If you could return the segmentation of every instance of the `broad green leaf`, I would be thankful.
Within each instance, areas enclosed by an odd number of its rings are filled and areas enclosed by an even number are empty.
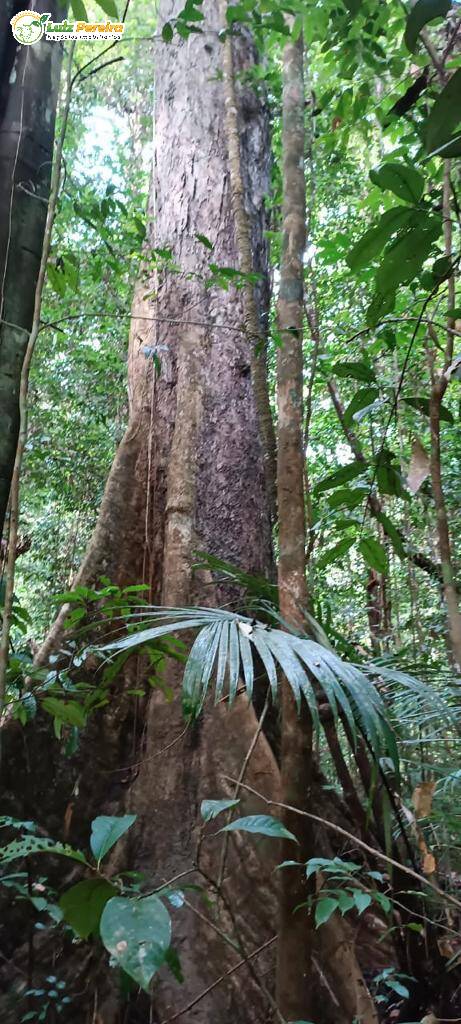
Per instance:
[[[117,6],[114,0],[97,0],[97,4],[102,10],[106,14],[111,18],[118,20],[119,15],[118,14]]]
[[[394,291],[399,284],[411,282],[421,269],[442,229],[441,219],[421,214],[416,224],[398,237],[385,252],[376,275],[376,287],[378,292],[384,294]]]
[[[236,819],[224,827],[219,831],[241,831],[268,836],[275,838],[285,838],[298,842],[297,838],[284,826],[280,820],[269,815],[253,815]]]
[[[117,889],[104,878],[93,878],[79,882],[63,893],[59,902],[65,920],[81,938],[87,939],[90,934],[97,932],[102,912],[107,901],[117,894]]]
[[[318,900],[316,904],[315,913],[315,923],[317,928],[328,921],[332,915],[338,908],[338,900],[331,897],[325,897]]]
[[[316,484],[314,489],[317,494],[327,490],[332,489],[350,481],[362,474],[365,470],[363,462],[357,460],[353,462],[341,467],[333,473],[323,479]]]
[[[139,898],[131,898],[114,897],[107,902],[103,911],[100,923],[100,933],[103,944],[120,967],[147,992],[152,978],[164,962],[171,939],[171,919],[162,901],[155,895]]]
[[[349,892],[344,891],[340,891],[337,896],[338,902],[338,907],[343,917],[345,913],[346,913],[353,909],[355,905],[354,900],[352,896]]]
[[[424,396],[406,396],[401,399],[404,403],[416,409],[429,417],[430,415],[430,400]],[[440,419],[445,421],[451,425],[454,425],[454,419],[450,410],[441,404],[440,411]]]
[[[98,865],[118,840],[136,821],[137,815],[124,815],[122,816],[98,816],[92,822],[91,828],[90,847]]]
[[[353,899],[356,907],[358,911],[359,915],[371,904],[372,898],[370,894],[361,890],[354,890],[353,895]]]
[[[341,361],[333,366],[332,373],[337,376],[343,378],[352,378],[357,380],[371,383],[376,379],[374,369],[363,361]]]
[[[374,898],[377,903],[381,906],[385,913],[390,913],[392,906],[391,899],[383,893],[376,891],[374,894]],[[372,874],[369,871],[368,874]]]
[[[369,494],[369,487],[359,487],[357,488],[340,488],[333,490],[332,494],[328,496],[328,503],[331,508],[337,508],[342,505],[351,510],[355,508],[362,503],[363,499]],[[347,523],[351,526],[351,520]],[[338,523],[335,528],[338,529]]]
[[[395,288],[388,291],[376,291],[368,307],[366,315],[366,322],[368,326],[374,326],[385,317],[388,313],[392,312],[395,306],[396,294]]]
[[[353,537],[348,537],[341,540],[335,545],[322,553],[317,560],[317,569],[321,570],[331,563],[338,561],[344,557],[353,545],[355,538]]]
[[[344,415],[344,420],[348,426],[352,423],[355,413],[371,405],[379,396],[379,390],[375,387],[370,387],[368,388],[360,388],[356,393],[346,409]]]
[[[449,159],[453,157],[457,157],[461,155],[461,134],[457,133],[441,145],[429,153],[429,157],[435,156],[439,156],[445,159]]]
[[[47,276],[53,290],[61,297],[65,296],[66,283],[64,274],[60,271],[52,264],[48,262],[47,269]]]
[[[75,19],[78,20],[88,22],[88,16],[83,0],[71,0],[71,7],[72,13]]]
[[[50,697],[46,697],[41,702],[42,708],[62,723],[72,725],[82,729],[86,723],[86,715],[82,706],[75,701],[65,701],[58,698]]]
[[[407,22],[404,37],[405,44],[410,52],[414,52],[416,48],[419,34],[424,26],[436,18],[446,16],[452,5],[450,0],[418,0],[407,17]]]
[[[165,43],[170,43],[173,38],[173,29],[170,22],[165,22],[162,28],[161,34],[162,38]]]
[[[379,461],[376,472],[376,478],[379,492],[383,495],[388,495],[398,497],[408,501],[409,494],[404,487],[401,475],[397,471],[393,466],[390,461],[384,459]]]
[[[396,231],[400,230],[406,226],[412,215],[412,211],[402,206],[396,206],[385,212],[376,226],[371,227],[358,241],[346,257],[346,261],[351,270],[355,272],[368,266],[381,252],[385,245]]]
[[[381,573],[386,573],[388,568],[388,562],[386,550],[381,543],[371,536],[363,537],[359,543],[358,547],[366,562],[370,567]]]
[[[421,174],[413,167],[403,162],[389,161],[370,171],[370,180],[384,191],[390,191],[408,203],[417,203],[421,199],[424,189],[425,182]]]
[[[410,994],[409,989],[394,978],[384,978],[384,984],[393,991],[401,997],[407,999]]]
[[[206,823],[212,820],[223,811],[231,808],[239,804],[239,799],[223,799],[219,800],[202,800],[200,811],[203,819]]]
[[[461,120],[461,67],[452,76],[435,101],[426,123],[425,130],[425,143],[427,152],[432,153],[451,140],[452,135]]]

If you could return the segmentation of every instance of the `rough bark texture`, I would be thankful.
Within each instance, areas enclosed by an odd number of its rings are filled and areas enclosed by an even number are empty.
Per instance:
[[[12,36],[9,19],[19,6],[9,3],[1,14],[0,147],[0,487],[0,536],[3,530],[19,428],[19,387],[22,364],[32,322],[36,284],[39,269],[51,176],[56,103],[62,52],[62,45],[42,40],[32,46],[19,46]],[[56,18],[59,7],[58,0],[49,3],[41,0],[34,7],[39,12],[50,11],[52,18]]]
[[[261,574],[269,570],[271,546],[262,454],[250,368],[250,345],[245,328],[242,292],[205,287],[210,253],[196,236],[204,233],[215,246],[210,260],[220,266],[239,267],[228,174],[218,8],[212,1],[204,4],[206,32],[170,46],[159,42],[156,51],[155,159],[144,278],[135,294],[129,356],[130,421],[107,483],[99,520],[78,580],[95,584],[102,573],[120,584],[149,581],[153,600],[179,604],[225,602],[239,595],[215,588],[211,579],[192,573],[194,551],[203,549]],[[185,733],[176,671],[168,672],[176,696],[171,704],[156,690],[146,707],[137,709],[116,687],[110,709],[90,725],[77,756],[63,764],[43,722],[27,735],[32,775],[22,760],[22,743],[15,730],[11,737],[5,806],[18,808],[16,782],[20,779],[24,794],[22,809],[42,808],[41,820],[49,832],[60,836],[66,809],[70,840],[85,843],[93,815],[135,809],[138,814],[136,832],[116,854],[116,862],[143,870],[150,886],[194,866],[200,829],[200,799],[224,795],[230,788],[221,775],[237,776],[258,725],[253,710],[241,699],[230,713],[222,704]],[[275,917],[271,875],[278,853],[275,843],[263,847],[231,838],[222,890],[218,897],[204,876],[217,878],[222,842],[208,839],[202,846],[199,869],[193,880],[208,887],[217,905],[215,914],[197,906],[248,954],[275,934]],[[174,934],[186,981],[182,988],[165,974],[154,990],[152,1018],[160,1021],[178,1011],[242,957],[193,911],[184,908],[175,915]],[[244,967],[195,1006],[184,1019],[248,1024],[266,1019],[270,1002],[264,983],[254,979],[268,972],[274,946],[268,946],[250,968]],[[68,1022],[93,1020],[96,1005],[99,1024],[149,1019],[146,997],[133,997],[129,1009],[121,1009],[115,975],[102,969],[97,948],[73,965],[74,990],[84,992],[69,1009]],[[242,96],[242,115],[245,125],[242,144],[256,268],[264,269],[262,198],[268,187],[268,155],[260,153],[260,140],[268,136],[263,114],[253,96],[249,111]],[[277,792],[278,770],[264,735],[259,736],[248,770],[248,778],[264,794]],[[151,272],[150,251],[169,247],[177,268]],[[161,0],[158,24],[175,17],[183,7],[182,0]],[[73,961],[60,939],[52,955],[60,970]],[[251,43],[245,38],[237,46],[241,66],[255,59]],[[43,662],[62,632],[63,616],[38,657]],[[42,749],[47,742],[55,778],[53,795]],[[138,678],[144,666],[135,662],[126,669],[127,682]],[[91,972],[92,983],[85,992],[83,969]],[[252,798],[242,813],[260,809]],[[132,786],[133,770],[133,761],[140,773]],[[241,999],[242,971],[245,976],[245,998]],[[160,374],[154,366],[153,351],[160,361]],[[37,951],[37,982],[40,976],[40,955]],[[42,770],[34,771],[41,755]]]
[[[257,290],[250,279],[244,283],[244,307],[245,325],[250,345],[252,380],[258,414],[258,421],[263,450],[267,497],[271,514],[271,520],[275,525],[277,500],[276,491],[276,447],[275,434],[269,398],[267,374],[267,324],[261,314],[267,316],[267,311],[262,303],[257,304]],[[234,61],[234,44],[232,34],[228,33],[224,41],[223,56],[226,120],[231,192],[240,267],[241,272],[248,276],[254,273],[251,221],[244,195],[249,192],[245,187],[241,156],[240,137],[242,125],[239,121],[239,99],[236,87]],[[227,0],[222,3],[223,15],[223,27],[227,27],[226,14]]]

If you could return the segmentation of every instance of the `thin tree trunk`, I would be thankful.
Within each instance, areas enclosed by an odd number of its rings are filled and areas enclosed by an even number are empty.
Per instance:
[[[278,574],[280,609],[283,619],[293,626],[302,628],[308,599],[305,571],[305,529],[302,377],[303,288],[305,243],[304,108],[303,40],[301,36],[297,41],[286,43],[283,56],[283,115],[282,138],[283,161],[282,258],[278,307],[278,319],[281,342],[277,363],[278,440],[277,480],[279,521],[279,561]],[[306,908],[298,909],[308,899],[308,889],[302,868],[281,872],[279,887],[279,930],[276,985],[277,1003],[286,1021],[310,1018],[311,1014],[312,978],[312,920]],[[309,806],[312,769],[312,723],[306,703],[298,712],[289,683],[282,679],[282,700],[281,785],[284,803],[305,809]],[[313,853],[311,825],[300,828],[300,819],[287,810],[284,814],[285,825],[298,836],[297,859],[305,862]],[[292,858],[291,843],[284,841],[283,859]]]
[[[39,271],[51,178],[56,105],[63,48],[61,44],[42,40],[32,46],[20,46],[13,38],[8,16],[13,13],[9,5],[2,15],[2,39],[0,97],[0,537],[4,527],[19,430],[19,395],[21,371],[33,318],[35,292]],[[58,0],[39,0],[35,7],[38,13],[49,11],[55,20],[61,8]]]
[[[449,634],[452,656],[457,669],[461,673],[461,615],[454,573],[448,516],[443,487],[441,466],[442,456],[440,430],[440,409],[447,385],[446,372],[453,358],[453,334],[448,330],[443,370],[439,375],[433,365],[431,371],[432,382],[430,404],[431,458],[431,480],[436,512],[438,543],[443,579],[443,591],[447,613]],[[452,244],[450,161],[445,161],[444,166],[443,206],[445,253],[450,262],[453,256]],[[453,309],[456,303],[455,280],[452,273],[448,283],[448,305]],[[448,327],[452,329],[455,325],[453,319],[449,318]]]

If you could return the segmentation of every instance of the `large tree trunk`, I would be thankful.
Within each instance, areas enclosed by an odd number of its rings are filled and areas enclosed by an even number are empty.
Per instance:
[[[14,40],[9,23],[11,16],[22,7],[9,1],[1,13],[0,30],[0,324],[0,537],[3,531],[19,429],[19,389],[21,370],[33,317],[35,290],[39,270],[50,185],[56,106],[60,69],[63,50],[61,44],[43,40],[31,46],[21,46]],[[40,13],[48,11],[55,20],[62,9],[58,0],[40,0],[34,7]]]
[[[250,572],[266,573],[270,570],[271,542],[261,443],[250,369],[250,340],[246,334],[242,292],[204,287],[211,253],[196,237],[205,234],[215,246],[210,260],[219,266],[239,267],[228,171],[217,3],[204,3],[205,33],[170,45],[159,42],[156,50],[155,149],[145,273],[135,294],[129,354],[130,421],[107,483],[99,520],[78,580],[95,584],[102,574],[121,584],[148,581],[154,601],[171,604],[236,602],[238,592],[216,587],[210,577],[192,571],[195,550],[205,550],[237,563]],[[43,807],[42,823],[56,835],[67,804],[75,803],[69,839],[83,842],[94,814],[136,810],[139,818],[131,842],[116,855],[120,861],[143,871],[150,886],[194,866],[200,829],[200,800],[227,792],[223,774],[237,777],[258,725],[253,709],[242,699],[229,713],[223,705],[208,708],[201,722],[184,732],[178,673],[171,667],[168,675],[176,696],[170,704],[159,690],[135,716],[132,698],[117,697],[102,719],[92,723],[72,764],[62,764],[53,749],[54,796],[45,766],[35,780],[14,756],[4,770],[12,808],[19,778],[25,793],[22,810]],[[155,1019],[161,1020],[183,1007],[224,972],[275,934],[275,899],[271,877],[277,856],[276,844],[268,844],[267,857],[253,841],[231,840],[221,890],[216,894],[210,881],[218,876],[222,842],[206,840],[194,882],[205,885],[216,900],[219,928],[237,942],[239,953],[191,910],[182,907],[174,923],[174,942],[181,958],[185,979],[183,987],[165,977],[155,989]],[[273,945],[195,1006],[193,1021],[256,1022],[267,1018],[270,998],[259,976],[268,971]],[[257,140],[268,138],[264,111],[254,95],[242,94],[242,152],[256,271],[266,271],[262,199],[268,188],[268,156]],[[97,967],[92,987],[69,1008],[69,1020],[81,1020],[97,993],[98,1020],[107,1024],[120,1020],[116,976]],[[269,796],[277,792],[278,768],[265,738],[260,735],[246,773],[251,783]],[[151,250],[171,248],[176,269],[152,272]],[[182,0],[161,0],[158,24],[175,17],[183,7]],[[247,36],[238,43],[239,65],[249,65],[256,55]],[[127,790],[121,767],[142,761],[138,779]],[[46,738],[35,726],[30,738],[33,764]],[[129,1020],[147,1019],[144,997],[134,999]],[[39,655],[43,662],[62,631],[62,617]],[[139,678],[145,667],[141,660],[127,668],[127,679]],[[259,810],[258,800],[243,798],[244,812]],[[70,951],[57,950],[57,963],[64,969]],[[76,967],[75,989],[85,988]],[[79,778],[78,797],[71,796],[75,778]],[[239,997],[244,972],[246,998]]]

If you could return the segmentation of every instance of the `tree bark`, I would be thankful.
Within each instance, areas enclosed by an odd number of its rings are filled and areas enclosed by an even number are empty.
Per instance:
[[[293,627],[303,628],[308,599],[305,571],[305,532],[302,375],[303,287],[305,241],[304,110],[303,40],[301,36],[296,43],[288,42],[284,48],[282,89],[283,103],[282,141],[283,160],[282,257],[278,306],[278,319],[281,342],[277,363],[278,442],[277,480],[279,521],[279,559],[278,576],[281,617]],[[285,1021],[311,1018],[312,997],[312,918],[305,906],[309,894],[303,869],[297,868],[282,872],[279,884],[279,931],[276,992],[278,1005]],[[305,810],[309,806],[312,765],[312,721],[305,701],[298,713],[288,680],[282,679],[282,722],[281,777],[282,801]],[[306,861],[312,854],[312,828],[300,827],[300,818],[290,812],[285,812],[285,824],[298,838],[297,860]],[[291,843],[284,840],[283,859],[292,859]]]
[[[0,537],[3,531],[19,430],[19,389],[22,365],[32,323],[36,285],[38,276],[46,218],[51,176],[56,105],[62,54],[62,44],[42,40],[32,46],[20,46],[13,38],[9,21],[13,11],[10,3],[2,14],[2,37],[0,95],[0,424]],[[58,0],[39,0],[35,7],[38,13],[50,11],[52,18],[57,18],[61,9]]]
[[[153,601],[174,604],[235,602],[240,595],[193,571],[196,550],[206,550],[261,575],[270,571],[271,541],[262,452],[251,372],[251,355],[241,291],[206,287],[210,254],[197,235],[206,235],[214,246],[211,262],[238,269],[238,250],[229,181],[218,4],[204,2],[205,32],[171,44],[156,44],[155,153],[146,250],[146,269],[135,293],[129,350],[130,421],[107,483],[101,513],[77,580],[93,586],[103,574],[120,585],[148,581]],[[237,777],[258,725],[253,709],[242,698],[232,710],[208,707],[201,721],[185,730],[178,672],[168,667],[168,680],[175,694],[170,704],[159,689],[136,712],[120,681],[110,707],[92,721],[72,762],[62,762],[45,726],[26,731],[32,773],[22,761],[21,743],[12,735],[6,772],[7,806],[17,805],[19,782],[23,810],[33,817],[42,808],[41,821],[48,832],[60,835],[66,808],[72,807],[69,841],[86,844],[92,816],[134,809],[138,815],[136,832],[116,854],[119,863],[143,871],[149,887],[194,866],[201,830],[200,799],[224,795],[223,773]],[[186,979],[181,988],[165,974],[155,987],[155,1016],[160,1021],[179,1011],[236,962],[276,934],[272,872],[278,859],[277,843],[263,847],[231,837],[221,892],[212,888],[219,869],[221,845],[215,838],[202,844],[195,882],[208,889],[218,914],[208,926],[185,906],[174,918],[174,940]],[[216,1019],[225,1024],[254,1024],[266,1018],[272,1003],[262,976],[270,970],[274,947],[270,944],[251,964],[218,986],[193,1009],[196,1024]],[[261,197],[268,191],[268,160],[260,158],[258,140],[267,136],[265,114],[252,94],[250,110],[243,108],[242,162],[251,215],[254,257],[266,272]],[[61,969],[70,970],[77,994],[67,1020],[81,1022],[96,992],[100,1022],[113,1024],[120,1013],[116,977],[104,969],[96,949],[91,958],[91,984],[82,984],[82,959],[75,961],[59,940],[52,956]],[[246,775],[268,795],[278,791],[279,770],[263,734],[259,735]],[[124,1022],[148,1018],[145,996],[133,997]],[[161,0],[159,27],[182,11],[182,0]],[[152,272],[152,255],[170,247],[175,267]],[[250,67],[255,55],[249,38],[237,41],[239,65]],[[38,656],[43,664],[62,634],[63,615]],[[126,683],[144,679],[141,659],[126,666]],[[34,774],[35,766],[47,744],[54,785],[44,769]],[[261,810],[257,800],[242,798],[242,814]],[[227,944],[212,926],[217,920],[222,931],[232,936],[239,952]],[[36,961],[49,974],[44,952]],[[241,998],[241,974],[245,974],[245,999]]]

